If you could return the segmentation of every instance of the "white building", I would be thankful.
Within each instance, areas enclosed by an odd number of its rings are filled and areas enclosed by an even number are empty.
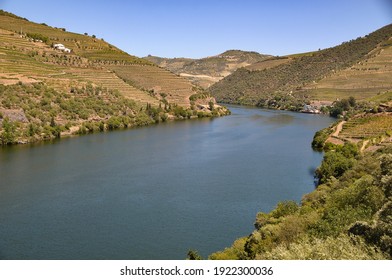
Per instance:
[[[71,53],[72,50],[68,48],[67,48],[62,44],[54,44],[53,47],[55,49],[62,51],[66,53]]]
[[[62,44],[55,44],[54,43],[53,48],[60,50],[64,50],[65,48],[66,47]]]

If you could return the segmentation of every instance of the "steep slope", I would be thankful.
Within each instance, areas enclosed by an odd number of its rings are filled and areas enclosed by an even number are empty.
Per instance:
[[[379,58],[378,65],[374,71],[375,75],[369,76],[367,86],[361,84],[362,90],[367,96],[375,94],[374,84],[379,82],[378,78],[384,75],[382,86],[376,90],[379,91],[390,89],[390,82],[387,81],[390,74],[388,65],[391,63],[389,55],[382,56],[383,53],[389,54],[389,40],[392,35],[392,25],[388,25],[364,37],[355,39],[335,47],[296,57],[296,56],[291,57],[289,61],[268,69],[252,71],[249,69],[241,68],[209,88],[210,92],[221,102],[248,104],[288,109],[301,108],[300,104],[306,101],[309,94],[315,99],[319,99],[317,91],[307,92],[312,86],[325,78],[332,77],[344,70],[353,67],[363,61]],[[379,71],[381,67],[387,69],[381,74]],[[331,87],[334,88],[336,83],[334,81]],[[375,52],[381,54],[381,56],[375,55]],[[347,92],[342,91],[345,97]],[[341,97],[340,94],[333,97]],[[344,78],[347,75],[342,74]]]
[[[130,55],[94,36],[83,35],[67,32],[62,28],[53,28],[43,24],[37,24],[0,10],[0,144],[20,143],[55,138],[68,134],[81,133],[141,125],[173,119],[209,116],[218,116],[228,112],[223,108],[215,104],[215,100],[205,91],[192,85],[189,81],[161,68],[146,60]]]
[[[200,89],[194,88],[190,82],[158,67],[146,60],[130,55],[101,39],[90,36],[67,32],[62,28],[56,28],[50,27],[45,24],[37,24],[3,11],[0,14],[0,45],[1,49],[0,56],[0,68],[2,72],[2,83],[9,83],[21,74],[40,81],[44,80],[50,84],[59,84],[59,79],[65,91],[70,84],[81,82],[88,82],[111,89],[117,89],[127,97],[143,104],[150,104],[158,106],[161,98],[151,93],[154,88],[156,92],[165,91],[167,102],[172,103],[186,107],[190,107],[190,96],[204,92]],[[72,52],[70,54],[50,47],[60,43]],[[22,67],[22,61],[26,65]],[[140,81],[148,81],[146,84]],[[62,88],[57,85],[57,89]]]
[[[199,59],[177,58],[170,59],[168,58],[162,58],[150,56],[144,58],[181,76],[185,77],[201,87],[206,88],[217,82],[226,76],[231,74],[237,69],[241,67],[245,67],[270,58],[272,56],[260,54],[256,52],[251,52],[236,50],[230,50],[218,55]]]
[[[392,37],[390,39],[381,43],[364,58],[352,66],[337,72],[318,81],[305,86],[304,89],[312,100],[326,100],[333,101],[343,96],[353,96],[357,99],[360,100],[392,89]]]
[[[48,26],[44,23],[40,24],[35,23],[6,12],[4,11],[0,11],[0,28],[13,32],[16,34],[35,39],[42,40],[46,45],[50,45],[54,43],[59,43],[64,44],[67,48],[71,49],[74,54],[88,59],[92,62],[106,62],[109,64],[115,62],[149,64],[151,63],[138,57],[132,56],[101,39],[95,38],[95,35],[90,36],[69,32],[67,32],[65,28],[57,28]]]

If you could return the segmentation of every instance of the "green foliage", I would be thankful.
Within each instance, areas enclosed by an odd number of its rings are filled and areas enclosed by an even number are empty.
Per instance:
[[[202,99],[210,98],[211,97],[210,93],[206,92],[200,92],[202,93],[197,93],[190,96],[189,99],[190,101],[194,101]]]
[[[352,234],[363,237],[368,243],[380,247],[381,251],[386,253],[391,260],[392,256],[392,201],[388,201],[379,211],[374,219],[371,224],[364,222],[359,221],[352,225],[349,231]]]
[[[311,145],[313,149],[320,151],[322,150],[326,141],[332,132],[332,128],[330,127],[328,127],[316,132],[313,138]]]
[[[15,125],[9,124],[9,120],[5,120],[5,131],[2,135],[2,145],[14,143],[19,134],[27,138],[22,141],[35,141],[62,137],[61,133],[70,129],[70,125],[64,127],[63,124],[69,121],[73,121],[75,125],[79,126],[79,134],[83,134],[96,131],[102,131],[106,128],[110,129],[114,129],[132,126],[133,122],[132,114],[138,108],[134,102],[121,96],[117,92],[98,87],[93,87],[90,83],[83,88],[73,88],[71,93],[58,92],[41,83],[37,83],[32,85],[19,84],[0,87],[0,104],[5,105],[10,108],[23,108],[23,112],[29,122],[19,124],[17,131]]]
[[[18,124],[18,129],[13,126],[9,127],[6,120],[5,124],[6,130],[2,135],[1,145],[15,143],[17,137],[22,136],[22,142],[36,141],[57,138],[70,133],[71,126],[78,127],[75,133],[84,134],[98,131],[111,130],[139,126],[144,126],[169,120],[169,113],[179,119],[187,119],[193,117],[203,117],[220,116],[226,112],[218,106],[211,112],[200,112],[167,103],[163,106],[155,107],[148,103],[145,108],[141,108],[133,101],[124,97],[117,91],[93,85],[89,83],[82,87],[72,87],[69,93],[57,91],[42,83],[33,84],[18,84],[7,86],[0,86],[0,106],[10,109],[22,108],[28,122]]]
[[[279,202],[273,211],[271,211],[270,216],[271,216],[276,219],[280,218],[281,217],[295,214],[299,209],[299,208],[298,204],[294,201],[282,201],[284,202]]]
[[[316,190],[304,196],[300,206],[292,201],[281,202],[269,213],[258,212],[255,223],[255,230],[247,237],[239,239],[229,248],[211,255],[209,259],[379,259],[392,258],[392,203],[390,199],[390,177],[392,173],[392,147],[379,150],[375,152],[359,156],[356,145],[349,144],[344,146],[335,146],[333,151],[328,152],[334,157],[326,156],[323,161],[338,166],[342,165],[342,158],[352,160],[351,165],[342,175],[330,178],[327,182],[318,186]]]
[[[351,143],[348,143],[343,146],[337,146],[335,150],[329,151],[325,153],[323,161],[320,167],[316,170],[316,174],[319,179],[319,183],[325,183],[329,178],[333,177],[337,178],[341,176],[344,172],[348,170],[354,165],[355,161],[355,157],[358,153],[358,149],[356,145]]]
[[[392,154],[385,154],[387,155],[383,155],[380,159],[381,163],[381,185],[383,188],[386,197],[391,198],[392,196]]]
[[[108,129],[111,130],[119,129],[119,128],[123,127],[122,121],[120,117],[114,117],[114,116],[110,118],[107,122]]]
[[[350,111],[355,111],[357,103],[354,97],[353,98],[352,96],[347,99],[342,99],[338,101],[334,102],[334,103],[330,109],[330,116],[336,118],[341,116],[345,113],[349,112]]]
[[[183,107],[179,106],[175,106],[173,110],[173,112],[176,117],[187,118],[189,117],[187,116],[191,116],[188,113]]]
[[[246,242],[246,238],[242,238],[235,240],[232,246],[228,248],[226,248],[222,251],[216,252],[212,254],[208,257],[208,259],[213,260],[239,260],[246,259],[246,256],[244,251],[244,247]]]
[[[17,126],[17,124],[11,121],[10,121],[8,117],[5,117],[1,123],[2,129],[0,136],[0,140],[2,145],[6,145],[15,143],[18,135]]]
[[[145,126],[153,123],[153,120],[144,112],[142,111],[138,113],[135,119],[135,122],[136,126]]]

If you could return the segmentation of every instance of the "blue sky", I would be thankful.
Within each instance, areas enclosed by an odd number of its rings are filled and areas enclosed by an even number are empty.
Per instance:
[[[65,28],[69,31],[92,34],[104,39],[131,54],[139,56],[154,55],[166,57],[184,57],[199,58],[218,54],[230,49],[240,49],[275,55],[283,55],[310,51],[333,46],[369,33],[385,25],[392,23],[392,0],[310,0],[306,1],[282,0],[225,0],[112,0],[108,1],[92,0],[69,0],[65,1],[43,0],[28,1],[24,0],[0,0],[0,8],[39,23],[45,23],[52,26]]]

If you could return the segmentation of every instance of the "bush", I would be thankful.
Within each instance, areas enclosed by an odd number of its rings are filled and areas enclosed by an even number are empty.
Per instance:
[[[320,151],[323,149],[325,143],[329,136],[332,132],[332,129],[329,127],[316,132],[312,141],[311,145],[313,149]]]
[[[6,145],[15,143],[18,136],[17,128],[17,124],[11,121],[10,121],[8,117],[7,117],[3,119],[2,124],[2,131],[0,135],[0,140],[2,144],[2,145]]]
[[[210,260],[239,260],[246,259],[246,256],[244,252],[244,248],[246,240],[246,238],[242,238],[235,240],[232,246],[221,251],[211,254],[209,257]]]
[[[348,158],[341,153],[334,151],[328,151],[325,155],[321,165],[316,171],[316,174],[319,179],[319,184],[326,183],[329,178],[332,177],[339,178],[344,172],[348,170],[354,165],[355,161],[353,158]]]
[[[299,209],[299,208],[298,204],[294,201],[282,201],[284,202],[279,202],[276,207],[270,214],[271,216],[275,218],[279,218],[285,216],[295,214]]]
[[[120,118],[118,117],[111,117],[107,122],[108,130],[112,130],[117,129],[122,127],[122,122]]]

